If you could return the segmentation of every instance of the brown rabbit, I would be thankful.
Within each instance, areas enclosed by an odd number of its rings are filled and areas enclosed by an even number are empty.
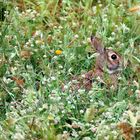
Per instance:
[[[110,80],[109,83],[109,84],[114,86],[115,88],[117,84],[117,75],[120,70],[121,70],[122,66],[122,59],[120,55],[114,51],[113,50],[104,48],[104,47],[100,40],[96,37],[91,36],[91,43],[92,47],[96,49],[96,52],[99,53],[98,57],[96,59],[95,69],[90,71],[89,72],[85,74],[85,79],[83,79],[83,84],[85,88],[89,90],[90,88],[91,90],[92,85],[92,81],[89,82],[89,80],[93,80],[91,79],[98,77],[104,81],[104,76],[107,72],[109,77],[108,79]]]
[[[117,75],[120,70],[121,70],[122,64],[122,59],[120,55],[114,51],[113,50],[104,48],[103,44],[101,42],[97,37],[91,36],[91,44],[92,46],[96,51],[99,54],[96,59],[95,69],[88,72],[83,75],[85,76],[79,76],[78,78],[74,78],[72,81],[71,89],[73,90],[82,88],[83,86],[86,90],[90,90],[92,87],[92,83],[93,79],[96,79],[98,77],[104,84],[104,75],[107,74],[108,74],[109,78],[109,86],[112,85],[115,87],[116,87],[117,83]],[[77,82],[74,83],[75,79]]]

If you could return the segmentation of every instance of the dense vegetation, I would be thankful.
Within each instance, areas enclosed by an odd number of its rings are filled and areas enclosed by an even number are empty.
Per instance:
[[[96,139],[101,140],[117,140],[126,139],[124,140],[140,139],[140,50],[140,5],[139,0],[60,0],[5,0],[0,3],[0,57],[0,139],[5,140],[29,140],[87,140],[92,140]],[[75,91],[68,90],[71,83],[70,77],[77,76],[94,68],[96,53],[91,48],[90,41],[90,37],[92,33],[101,38],[106,48],[111,48],[120,53],[123,58],[124,63],[124,67],[120,75],[117,89],[109,88],[102,86],[97,82],[93,82],[93,87],[89,92],[82,89]],[[63,83],[66,90],[62,91],[61,86]]]

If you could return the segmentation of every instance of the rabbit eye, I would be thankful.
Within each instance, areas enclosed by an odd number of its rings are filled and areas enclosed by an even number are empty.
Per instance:
[[[117,56],[118,55],[115,54],[111,55],[111,58],[114,60],[118,59],[117,58]]]

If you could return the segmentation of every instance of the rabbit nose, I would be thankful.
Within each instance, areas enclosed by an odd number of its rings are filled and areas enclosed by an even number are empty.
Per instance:
[[[119,67],[119,65],[114,65],[109,69],[112,70],[117,70]]]

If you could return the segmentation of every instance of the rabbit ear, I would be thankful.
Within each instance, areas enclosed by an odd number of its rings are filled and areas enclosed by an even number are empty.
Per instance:
[[[95,38],[92,34],[91,39],[91,43],[92,47],[96,49],[97,52],[101,54],[102,53],[104,53],[105,49],[102,44],[100,40],[96,37]]]

